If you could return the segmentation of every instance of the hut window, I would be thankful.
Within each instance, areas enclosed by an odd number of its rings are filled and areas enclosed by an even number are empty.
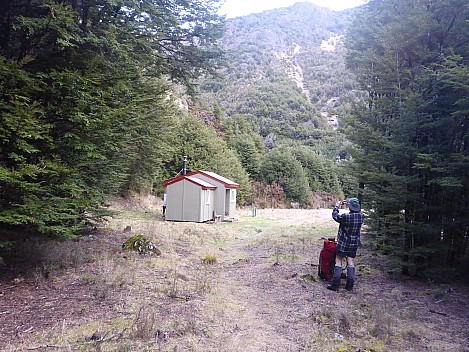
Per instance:
[[[210,195],[209,190],[205,190],[204,195],[205,193],[205,201],[206,205],[209,205],[210,203]]]
[[[236,192],[235,190],[231,190],[230,194],[231,202],[235,202],[236,200]]]

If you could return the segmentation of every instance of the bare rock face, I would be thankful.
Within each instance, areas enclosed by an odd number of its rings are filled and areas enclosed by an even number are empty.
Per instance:
[[[305,87],[303,74],[303,70],[296,58],[301,52],[302,47],[298,43],[293,43],[293,48],[290,53],[279,53],[274,51],[274,56],[281,61],[289,78],[293,81],[306,97],[309,102],[310,100],[310,94],[309,90]]]

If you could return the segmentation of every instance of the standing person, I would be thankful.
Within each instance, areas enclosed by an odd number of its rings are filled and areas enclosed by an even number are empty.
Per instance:
[[[342,271],[342,261],[345,257],[347,261],[347,279],[345,288],[349,291],[353,290],[355,275],[355,269],[353,260],[356,256],[357,249],[360,244],[360,233],[364,218],[358,198],[347,198],[346,203],[350,212],[348,213],[339,214],[339,206],[341,202],[336,202],[332,215],[333,219],[340,224],[339,226],[337,240],[337,248],[333,279],[331,284],[326,287],[331,290],[338,291],[339,289]]]

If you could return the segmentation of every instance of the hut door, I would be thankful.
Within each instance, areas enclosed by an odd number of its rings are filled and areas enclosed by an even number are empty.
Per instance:
[[[204,220],[210,219],[211,217],[211,201],[210,197],[211,195],[211,191],[209,190],[204,190],[203,212],[203,216]]]
[[[224,205],[225,211],[225,216],[230,216],[231,211],[230,202],[230,189],[225,189],[225,207]]]

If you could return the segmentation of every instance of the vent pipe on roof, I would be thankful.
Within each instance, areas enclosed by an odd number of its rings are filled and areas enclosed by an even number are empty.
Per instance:
[[[182,171],[183,175],[186,175],[187,171],[187,156],[184,156],[183,166],[183,170]]]

